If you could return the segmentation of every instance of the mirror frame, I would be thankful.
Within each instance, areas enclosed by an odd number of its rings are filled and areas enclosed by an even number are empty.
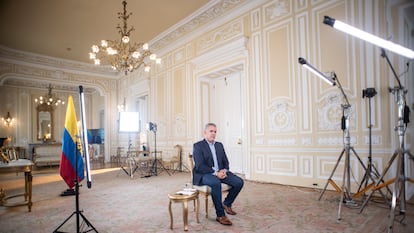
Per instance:
[[[37,126],[37,140],[42,141],[51,141],[54,139],[54,135],[53,133],[54,127],[53,116],[54,110],[53,106],[45,104],[41,104],[36,107],[37,113],[37,122],[36,120]],[[50,115],[50,126],[51,124],[50,131],[50,138],[46,139],[40,135],[41,131],[40,126],[40,112],[48,112]]]

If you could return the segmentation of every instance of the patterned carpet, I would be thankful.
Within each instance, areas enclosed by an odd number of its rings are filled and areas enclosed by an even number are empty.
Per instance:
[[[379,202],[371,201],[359,215],[359,208],[350,208],[343,205],[341,212],[342,220],[337,221],[339,198],[339,194],[327,191],[319,202],[320,190],[246,181],[245,186],[232,208],[239,214],[228,218],[233,222],[233,226],[223,226],[216,222],[214,208],[210,205],[208,220],[204,214],[204,202],[200,198],[200,223],[196,222],[192,204],[189,205],[189,231],[206,232],[258,232],[265,233],[308,232],[323,232],[327,233],[340,232],[352,233],[359,232],[387,232],[389,208]],[[118,168],[93,170],[91,190],[86,188],[86,183],[80,188],[79,203],[83,216],[95,227],[98,232],[120,232],[127,233],[150,232],[183,232],[182,204],[173,204],[174,227],[172,231],[169,227],[170,221],[168,210],[168,193],[178,191],[188,182],[190,177],[188,173],[176,173],[170,176],[163,171],[160,175],[142,179],[138,175],[131,178]],[[71,216],[75,210],[75,196],[62,197],[58,195],[66,189],[66,185],[61,179],[56,169],[34,172],[33,201],[32,212],[28,212],[26,207],[0,208],[0,232],[37,233],[52,232],[70,216],[69,220],[58,230],[66,232],[76,232],[76,215]],[[23,174],[0,175],[0,187],[6,187],[9,195],[15,193],[17,189],[23,185]],[[406,217],[402,224],[396,221],[394,225],[394,231],[403,233],[414,232],[414,205],[408,201]],[[397,221],[401,217],[396,215]],[[86,231],[87,227],[81,230]]]

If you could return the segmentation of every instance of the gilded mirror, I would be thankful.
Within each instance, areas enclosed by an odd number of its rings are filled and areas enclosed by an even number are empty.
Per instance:
[[[46,141],[44,142],[53,140],[53,114],[54,108],[50,105],[44,104],[40,104],[42,105],[37,106],[37,139],[39,140]]]

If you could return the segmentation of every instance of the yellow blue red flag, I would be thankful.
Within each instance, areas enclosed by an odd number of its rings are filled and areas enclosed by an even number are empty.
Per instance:
[[[83,159],[81,155],[81,143],[79,135],[75,110],[72,96],[68,97],[65,122],[65,126],[63,134],[62,143],[62,150],[60,164],[60,174],[63,179],[71,190],[75,185],[75,181],[77,177],[79,183],[84,179],[84,168]],[[77,176],[75,175],[77,170]]]

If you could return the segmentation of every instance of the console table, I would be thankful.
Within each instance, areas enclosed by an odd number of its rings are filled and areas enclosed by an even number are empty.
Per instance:
[[[61,143],[59,142],[48,142],[44,143],[29,143],[29,150],[28,155],[30,156],[26,159],[32,160],[33,162],[33,155],[35,146],[36,147],[43,147],[52,146],[61,145]]]
[[[0,173],[25,172],[25,186],[24,193],[19,194],[7,197],[4,192],[0,192],[0,205],[8,207],[28,205],[28,211],[31,212],[32,202],[32,173],[31,175],[32,170],[33,162],[29,160],[25,159],[21,159],[17,160],[13,160],[8,163],[0,163]],[[24,196],[24,201],[18,202],[8,203],[7,200],[13,198],[20,196]]]

